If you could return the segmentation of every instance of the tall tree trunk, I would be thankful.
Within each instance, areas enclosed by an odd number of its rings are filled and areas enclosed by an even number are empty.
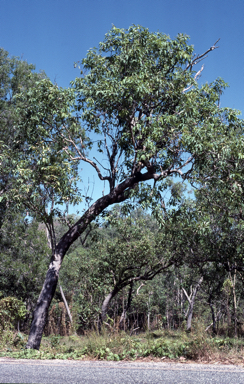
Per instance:
[[[148,301],[148,310],[147,323],[147,327],[149,332],[150,330],[150,317],[151,313],[150,300],[150,296],[154,295],[153,294],[153,292],[149,292]]]
[[[63,290],[60,284],[59,283],[60,292],[63,299],[64,303],[68,316],[70,320],[71,325],[72,323],[72,317],[69,309],[68,304],[66,300],[65,296],[63,292]]]
[[[168,295],[167,293],[166,300],[166,319],[167,321],[166,326],[169,330],[170,325],[169,324],[169,316],[168,301]]]
[[[227,318],[228,332],[228,336],[231,336],[231,316],[229,304],[229,292],[227,292],[226,295],[226,308]]]
[[[52,257],[42,290],[38,299],[36,307],[34,311],[33,316],[31,327],[28,340],[26,347],[28,349],[35,349],[39,350],[40,345],[44,328],[47,320],[48,310],[54,295],[58,281],[59,270],[61,265],[61,258],[58,254],[54,257]]]
[[[216,322],[216,318],[213,306],[212,299],[212,295],[210,294],[208,302],[211,310],[212,320],[212,331],[213,335],[216,335],[217,333]]]
[[[230,272],[229,275],[232,285],[233,296],[234,312],[234,333],[235,337],[238,337],[237,326],[237,308],[236,291],[236,270],[235,268],[233,279]]]

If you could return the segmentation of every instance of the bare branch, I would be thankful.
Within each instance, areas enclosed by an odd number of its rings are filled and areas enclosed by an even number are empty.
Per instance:
[[[109,172],[110,172],[110,170],[104,167],[96,158],[97,157],[93,157],[93,159],[95,159],[98,164],[105,170]]]
[[[71,155],[69,152],[67,147],[64,147],[63,150],[69,155],[70,159],[74,161],[81,160],[86,162],[90,164],[96,171],[100,180],[106,180],[110,181],[112,177],[108,176],[103,176],[101,173],[101,172],[96,163],[84,156],[79,149],[74,141],[66,138],[62,135],[65,141],[66,141],[73,145],[77,152],[78,156],[76,157],[71,156]]]
[[[189,303],[190,305],[191,303],[191,294],[190,297],[188,295],[185,289],[182,287],[182,291],[184,292],[186,298]]]
[[[220,39],[220,37],[214,44],[213,46],[212,46],[206,51],[202,54],[197,56],[187,65],[186,70],[190,69],[191,70],[194,65],[198,64],[201,59],[205,57],[206,57],[207,54],[215,49],[220,48],[217,46],[216,45]]]
[[[190,156],[184,164],[177,168],[169,170],[169,174],[176,173],[177,173],[182,176],[184,176],[184,173],[180,170],[183,168],[187,165],[193,160],[194,156],[193,154],[192,156]]]
[[[146,285],[143,283],[137,288],[137,290],[136,294],[139,295],[139,292],[142,287]]]
[[[204,66],[203,64],[201,68],[195,75],[194,78],[195,81],[197,81],[201,75],[202,70],[203,72]],[[194,85],[193,84],[189,86],[183,90],[183,94],[184,93],[191,89]]]

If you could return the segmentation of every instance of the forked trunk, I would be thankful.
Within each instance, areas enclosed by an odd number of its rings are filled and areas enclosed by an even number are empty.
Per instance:
[[[203,280],[203,278],[202,276],[193,290],[191,297],[190,298],[184,288],[182,288],[185,295],[189,303],[188,309],[186,313],[187,322],[186,327],[187,332],[189,332],[191,331],[191,327],[193,312],[194,305],[196,296],[201,284]]]

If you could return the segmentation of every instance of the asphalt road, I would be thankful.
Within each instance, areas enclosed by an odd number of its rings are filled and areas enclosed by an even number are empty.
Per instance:
[[[48,360],[19,360],[4,358],[0,358],[0,383],[8,383],[61,384],[65,383],[110,384],[154,384],[158,383],[171,384],[195,384],[202,383],[206,384],[210,383],[227,384],[244,384],[244,368],[232,365],[218,365],[167,363],[120,362],[82,361]]]

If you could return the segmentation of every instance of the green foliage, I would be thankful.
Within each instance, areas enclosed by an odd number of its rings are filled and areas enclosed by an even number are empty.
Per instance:
[[[33,219],[31,223],[25,222],[23,215],[7,214],[0,230],[0,242],[1,246],[0,257],[0,283],[3,296],[14,296],[25,301],[28,305],[30,311],[33,307],[34,303],[41,288],[41,285],[45,275],[45,269],[47,268],[50,257],[50,251],[48,247],[45,233],[39,229],[39,223]]]
[[[60,336],[53,336],[55,335],[51,336],[50,341],[52,349],[53,348],[57,347],[60,343]]]
[[[22,210],[23,206],[50,225],[55,214],[60,214],[57,204],[75,203],[79,201],[77,185],[77,168],[66,153],[64,147],[69,145],[62,137],[67,136],[71,137],[77,130],[79,126],[72,112],[72,106],[74,102],[74,92],[70,89],[62,89],[50,82],[44,74],[37,74],[33,72],[34,66],[15,58],[9,58],[7,52],[1,49],[0,54],[1,67],[0,110],[1,114],[0,127],[1,136],[0,143],[0,171],[2,175],[0,189],[0,209],[7,206],[16,211]],[[48,214],[46,209],[51,200],[53,205],[52,214]]]
[[[113,27],[105,36],[104,42],[100,43],[99,48],[89,50],[87,56],[82,62],[86,74],[75,80],[74,85],[78,95],[77,111],[81,111],[81,117],[87,125],[87,130],[108,135],[118,146],[117,151],[122,150],[124,158],[121,179],[139,172],[143,169],[161,173],[161,179],[165,177],[164,171],[170,169],[166,176],[178,175],[181,168],[184,174],[184,164],[187,158],[186,153],[193,154],[188,163],[194,164],[194,157],[199,163],[205,152],[214,149],[220,151],[227,138],[226,131],[239,123],[236,119],[236,112],[219,108],[218,100],[226,85],[220,78],[210,84],[199,87],[192,68],[198,61],[193,52],[193,47],[187,44],[188,36],[179,33],[174,41],[160,32],[151,33],[148,29],[134,25],[126,30]],[[106,145],[102,139],[98,141],[98,150],[106,152]],[[119,169],[116,169],[117,177],[119,180]],[[218,138],[222,134],[221,143]]]
[[[137,275],[140,270],[143,275],[143,268],[149,268],[149,266],[154,266],[155,262],[157,262],[157,257],[155,257],[155,248],[153,235],[145,226],[144,219],[134,220],[129,217],[125,219],[121,219],[117,217],[110,217],[109,223],[115,230],[116,235],[110,239],[104,240],[97,242],[95,251],[98,262],[98,273],[102,275],[109,274],[111,281],[115,280],[117,282],[120,280],[125,280],[134,276],[133,272],[134,268]],[[99,253],[101,257],[97,257]]]
[[[97,262],[91,248],[91,244],[85,248],[77,243],[77,247],[68,253],[63,263],[63,267],[60,273],[60,280],[69,301],[72,305],[72,310],[73,326],[77,329],[89,329],[93,325],[95,320],[96,320],[101,308],[100,302],[106,291],[107,285],[102,276],[97,274]]]
[[[24,303],[14,297],[7,297],[0,300],[0,329],[1,333],[4,329],[13,328],[17,321],[22,320],[25,318],[26,314],[26,307]]]
[[[33,211],[45,215],[46,204],[52,199],[54,204],[60,204],[69,200],[75,203],[75,194],[76,167],[70,163],[69,159],[63,149],[63,135],[66,134],[66,126],[68,126],[71,132],[75,130],[77,126],[70,109],[73,100],[72,91],[68,90],[63,90],[54,85],[49,80],[45,79],[35,83],[35,87],[31,88],[26,92],[16,96],[17,100],[21,104],[21,108],[16,109],[18,124],[18,128],[25,139],[25,143],[20,154],[19,150],[7,154],[9,147],[5,146],[5,153],[13,168],[14,184],[8,194],[8,201],[12,199],[17,203],[23,203]],[[13,139],[16,144],[19,140],[18,136]],[[40,213],[34,208],[39,207]]]
[[[7,197],[13,181],[13,161],[9,159],[16,153],[20,154],[24,149],[25,141],[26,137],[24,132],[18,127],[18,115],[17,110],[23,106],[18,98],[19,94],[35,86],[35,82],[45,78],[45,73],[34,73],[35,66],[17,58],[8,56],[8,52],[1,48],[0,49],[0,76],[1,80],[0,89],[0,171],[1,175],[0,188],[0,227],[6,214],[7,208],[10,209],[11,205],[7,203],[8,199]]]

